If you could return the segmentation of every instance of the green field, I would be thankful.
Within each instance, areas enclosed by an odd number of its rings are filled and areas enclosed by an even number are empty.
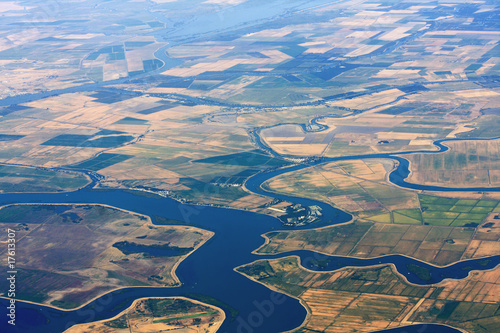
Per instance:
[[[132,158],[132,156],[117,154],[106,153],[102,153],[96,157],[86,161],[76,164],[70,166],[71,168],[80,169],[86,169],[96,171],[124,161],[128,159]]]
[[[134,139],[134,136],[129,135],[107,136],[103,136],[93,139],[92,138],[97,135],[109,135],[103,133],[113,133],[113,131],[101,131],[93,135],[62,134],[52,138],[41,144],[44,145],[54,146],[75,147],[83,147],[106,148],[114,148],[119,146]]]
[[[176,320],[186,319],[193,318],[201,317],[216,314],[217,312],[218,311],[215,311],[211,312],[204,313],[189,315],[176,317],[163,319],[158,320],[154,320],[153,323],[168,322]]]
[[[39,168],[15,166],[0,165],[0,191],[5,192],[48,192],[69,191],[77,189],[89,183],[89,179],[83,175],[75,173],[65,173]]]
[[[489,213],[493,212],[500,207],[499,201],[487,200],[455,199],[451,198],[437,197],[425,195],[419,195],[419,199],[421,207],[424,224],[447,226],[477,226],[484,220]]]
[[[289,163],[281,159],[270,156],[262,153],[258,150],[254,150],[252,151],[244,152],[225,155],[218,156],[195,160],[192,162],[199,163],[221,164],[230,165],[242,166],[265,167],[272,167],[283,166]]]
[[[148,121],[146,120],[129,117],[126,117],[122,119],[114,123],[114,124],[121,125],[143,125],[148,124]]]

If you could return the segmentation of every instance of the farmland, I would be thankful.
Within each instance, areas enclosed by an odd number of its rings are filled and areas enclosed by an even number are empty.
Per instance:
[[[451,29],[448,22],[438,27],[430,24],[434,11],[445,17],[455,17],[454,25],[468,25],[466,18],[441,5],[418,6],[403,1],[404,11],[376,3],[346,3],[318,9],[296,19],[281,18],[278,25],[264,25],[248,30],[244,29],[229,38],[187,41],[168,47],[161,61],[154,52],[167,44],[159,36],[166,24],[160,17],[139,11],[140,4],[128,4],[117,17],[101,10],[91,19],[99,21],[105,15],[107,24],[86,25],[73,7],[60,6],[68,20],[45,25],[38,23],[30,36],[14,33],[6,36],[17,45],[3,44],[0,57],[9,72],[8,95],[45,89],[67,88],[99,82],[95,88],[81,91],[67,91],[40,99],[1,107],[0,162],[49,167],[65,165],[97,171],[107,177],[103,187],[145,187],[164,190],[186,200],[241,207],[241,199],[248,195],[238,187],[252,171],[239,166],[217,163],[191,162],[253,151],[255,147],[248,135],[249,130],[257,129],[264,143],[280,154],[306,156],[340,156],[379,152],[392,152],[434,148],[431,142],[437,138],[462,136],[493,137],[498,119],[494,106],[500,98],[493,79],[499,69],[495,65],[498,36],[473,25],[464,30]],[[466,167],[448,157],[438,168],[440,157],[462,153],[458,143],[456,153],[428,156],[408,156],[426,168],[425,175],[415,168],[412,176],[415,181],[436,184],[440,179],[448,183],[451,174],[461,175],[463,184],[478,182],[496,184],[494,160],[479,168],[480,159],[471,150]],[[391,216],[391,220],[400,223],[417,223],[418,219],[412,212]],[[317,120],[326,129],[307,133],[294,123],[317,128],[309,121],[317,116],[328,116]],[[490,9],[486,5],[476,4],[477,13],[464,11],[473,18]],[[179,10],[178,4],[162,4],[156,12]],[[38,59],[32,67],[25,67],[18,58],[21,51],[26,60]],[[58,61],[53,55],[63,51],[66,61]],[[495,151],[498,142],[490,142],[488,153]],[[405,193],[404,198],[415,203],[414,196]],[[85,13],[86,1],[77,6]],[[31,76],[31,85],[26,87],[26,76]],[[248,205],[248,209],[260,211],[258,206]],[[207,3],[194,10],[203,12]],[[142,75],[155,72],[149,79]],[[163,63],[169,64],[157,74]],[[448,169],[449,163],[460,169]],[[414,204],[400,209],[414,209]],[[199,193],[212,193],[209,198]],[[135,78],[126,82],[119,78]]]
[[[269,241],[255,252],[263,254],[282,253],[284,252],[303,249],[316,251],[327,254],[368,258],[391,254],[402,254],[431,263],[439,265],[446,265],[464,259],[495,255],[499,250],[497,241],[500,237],[500,224],[492,213],[476,230],[470,227],[451,227],[424,225],[409,225],[356,222],[344,225],[304,231],[290,231],[270,232],[265,235]]]
[[[395,188],[386,182],[386,172],[392,168],[392,162],[385,160],[356,160],[354,161],[332,162],[276,177],[264,184],[265,188],[271,191],[298,196],[305,196],[327,202],[356,216],[370,221],[384,223],[409,224],[447,225],[475,227],[481,223],[489,213],[500,211],[499,202],[494,200],[478,200],[456,199],[418,194]]]
[[[396,189],[388,184],[385,179],[387,171],[392,167],[392,162],[387,160],[358,160],[354,161],[335,162],[324,164],[276,177],[264,184],[265,188],[275,192],[309,197],[330,203],[359,217],[378,220],[382,216],[382,222],[391,222],[390,212],[399,210],[411,215],[419,207],[417,195],[406,190]],[[421,217],[417,215],[412,218],[421,221]]]
[[[500,212],[500,207],[498,201],[486,200],[460,199],[442,198],[427,196],[419,196],[421,205],[422,217],[426,222],[427,224],[438,225],[468,226],[475,227],[481,223],[490,212]]]
[[[0,165],[0,190],[3,192],[45,192],[68,191],[74,190],[86,185],[90,182],[88,178],[80,174],[74,173],[64,173],[55,171],[29,167],[4,165]]]
[[[276,260],[262,260],[238,268],[239,272],[259,282],[298,297],[306,304],[310,314],[304,325],[296,332],[368,332],[420,322],[430,322],[443,323],[477,332],[489,332],[499,322],[498,289],[498,269],[485,272],[474,272],[467,279],[446,281],[432,286],[417,286],[408,284],[389,266],[374,268],[346,268],[332,272],[317,273],[301,268],[295,256]]]
[[[450,150],[441,154],[414,154],[407,156],[411,164],[412,172],[409,181],[417,183],[428,184],[438,184],[443,186],[456,187],[485,186],[484,187],[500,185],[500,165],[499,140],[491,141],[452,141],[445,144],[450,146]]]
[[[176,285],[178,281],[173,270],[177,262],[212,236],[210,232],[190,227],[160,226],[154,228],[147,217],[107,206],[93,205],[10,205],[1,208],[0,222],[2,229],[13,228],[17,231],[19,248],[18,259],[20,263],[18,267],[18,279],[23,288],[19,295],[21,299],[67,308],[77,307],[106,291],[120,287],[154,285],[169,286]],[[130,244],[127,252],[119,244]],[[157,250],[162,249],[169,250],[163,253]]]

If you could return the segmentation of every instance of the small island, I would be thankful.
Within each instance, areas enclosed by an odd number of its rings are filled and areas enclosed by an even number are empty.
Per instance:
[[[193,300],[181,297],[173,298],[144,298],[136,300],[129,308],[113,318],[107,320],[76,325],[65,331],[65,333],[108,333],[131,332],[133,326],[133,332],[141,333],[150,332],[163,332],[172,331],[200,333],[212,333],[216,332],[224,320],[225,316],[224,312],[220,309],[210,305],[206,305]]]

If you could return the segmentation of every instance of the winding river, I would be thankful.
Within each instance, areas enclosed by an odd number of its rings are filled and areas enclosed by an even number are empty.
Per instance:
[[[199,295],[213,297],[226,304],[223,308],[227,318],[219,331],[227,333],[273,333],[286,331],[301,326],[306,316],[306,310],[297,299],[274,292],[234,271],[235,267],[260,259],[284,257],[290,255],[298,255],[304,267],[314,270],[320,270],[312,259],[322,259],[326,264],[321,270],[332,270],[348,266],[365,267],[391,262],[408,281],[418,284],[436,283],[446,278],[465,278],[471,270],[491,269],[500,264],[500,256],[465,261],[444,267],[436,267],[405,256],[394,255],[365,259],[320,255],[311,251],[297,251],[273,255],[257,255],[251,253],[263,243],[262,233],[284,229],[278,219],[257,213],[217,207],[183,204],[169,198],[144,196],[121,190],[96,190],[86,187],[78,191],[67,193],[22,193],[0,194],[0,205],[12,203],[96,203],[109,205],[151,216],[155,215],[182,221],[188,224],[214,231],[215,235],[180,264],[176,272],[183,286],[173,288],[139,287],[121,289],[102,296],[77,310],[65,311],[46,306],[17,301],[17,323],[15,327],[8,325],[5,320],[0,321],[0,331],[5,332],[26,332],[49,333],[62,332],[71,325],[109,318],[124,310],[137,298],[152,296],[177,296],[182,295],[195,298]],[[423,190],[457,191],[500,191],[500,188],[484,188],[462,189],[428,186],[407,183],[404,179],[409,173],[407,161],[393,153],[329,158],[306,165],[297,165],[258,174],[248,179],[244,186],[251,192],[307,205],[317,205],[323,208],[323,220],[314,224],[296,228],[305,229],[347,222],[351,219],[350,215],[327,204],[315,200],[272,193],[263,190],[261,184],[270,178],[325,162],[360,159],[389,158],[398,161],[397,168],[390,173],[389,180],[401,187]],[[431,281],[422,281],[407,269],[406,264],[413,264],[429,269],[432,277]],[[436,330],[436,325],[415,325],[404,328],[404,332],[432,332]],[[440,150],[417,152],[436,153],[449,149],[443,143],[450,140],[439,140],[434,143]],[[440,332],[457,332],[457,330],[439,325]],[[238,310],[237,316],[231,318],[230,309]],[[1,306],[7,306],[7,299],[0,299]],[[388,331],[386,332],[403,332],[402,328]]]

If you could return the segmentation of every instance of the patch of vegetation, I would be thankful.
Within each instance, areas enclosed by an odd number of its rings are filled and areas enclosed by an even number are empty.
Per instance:
[[[187,297],[195,299],[203,303],[209,304],[221,308],[225,309],[229,312],[231,316],[231,320],[237,317],[239,313],[239,311],[238,310],[219,300],[215,298],[206,295],[200,294],[189,293],[185,295],[187,296]]]
[[[290,283],[286,277],[288,272],[299,267],[296,258],[284,258],[279,260],[273,268],[268,260],[264,260],[256,262],[250,265],[243,266],[238,268],[237,271],[253,278],[265,284],[269,284],[278,288],[288,294],[296,296],[300,295],[306,288],[297,285],[293,283]]]
[[[498,204],[498,201],[490,200],[475,200],[463,199],[459,200],[453,198],[437,197],[419,194],[419,199],[422,211],[422,215],[426,224],[437,225],[470,226],[477,226],[484,220],[489,213],[493,211]]]
[[[460,302],[456,301],[447,301],[444,306],[441,310],[439,314],[437,316],[438,319],[448,319],[458,306],[459,306]]]
[[[88,135],[66,134],[62,134],[48,140],[41,144],[43,145],[60,146],[65,146],[78,147],[82,146],[85,142],[93,137],[92,135]]]
[[[431,279],[430,270],[426,268],[422,267],[418,265],[412,264],[407,264],[406,266],[408,270],[409,271],[417,276],[420,280],[425,281],[430,281]]]
[[[40,168],[0,165],[0,189],[4,192],[50,192],[69,191],[77,189],[84,186],[89,183],[89,179],[83,175],[78,173],[65,173],[57,171]]]
[[[289,164],[288,162],[282,160],[268,155],[262,154],[257,149],[252,151],[230,154],[226,155],[218,156],[195,160],[192,162],[199,163],[208,163],[219,164],[236,165],[247,166],[251,167],[258,166],[277,167]]]
[[[146,120],[129,117],[125,117],[118,121],[113,124],[128,125],[144,125],[148,123],[148,121]]]
[[[103,153],[92,159],[76,164],[69,166],[70,168],[81,169],[86,169],[94,171],[98,171],[99,170],[124,161],[133,157],[133,156],[117,154],[107,153]]]
[[[14,135],[4,134],[0,134],[0,141],[15,141],[20,139],[26,136],[24,135]]]
[[[186,225],[189,223],[183,222],[185,221],[171,219],[160,216],[154,215],[153,218],[154,223],[160,225]]]
[[[108,321],[104,322],[104,326],[105,325],[112,328],[120,329],[124,329],[128,328],[128,324],[126,316],[120,316],[120,317],[111,321]]]
[[[94,135],[84,135],[66,134],[62,134],[45,141],[42,145],[60,146],[75,147],[83,147],[106,148],[112,148],[117,147],[127,142],[133,141],[134,137],[129,135],[107,136],[97,138],[93,140]]]
[[[153,244],[155,245],[147,245],[139,244],[127,241],[121,241],[113,244],[113,248],[114,247],[120,250],[123,254],[127,255],[137,253],[143,253],[149,257],[160,257],[181,256],[187,254],[193,250],[193,248],[182,248],[174,246],[170,246],[169,244],[161,245]]]
[[[379,278],[381,272],[381,268],[377,269],[363,270],[357,270],[351,277],[351,279],[355,280],[370,281],[377,281]]]
[[[498,129],[500,126],[500,116],[496,115],[485,115],[478,119],[474,127],[476,128],[471,131],[465,132],[457,134],[457,137],[462,138],[494,138],[499,136]]]
[[[153,323],[169,322],[171,321],[185,319],[201,317],[211,315],[219,313],[217,311],[213,311],[213,312],[200,313],[200,314],[187,315],[178,317],[168,318],[164,319],[154,320]]]

